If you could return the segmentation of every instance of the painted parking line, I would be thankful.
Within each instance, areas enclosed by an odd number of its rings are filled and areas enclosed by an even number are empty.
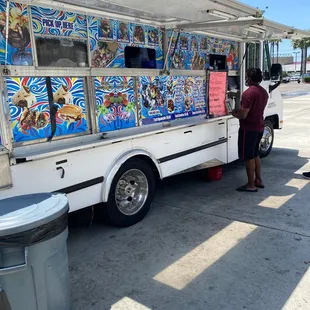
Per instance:
[[[310,92],[303,92],[299,91],[301,92],[294,92],[282,93],[282,97],[297,97],[301,96],[310,95]]]

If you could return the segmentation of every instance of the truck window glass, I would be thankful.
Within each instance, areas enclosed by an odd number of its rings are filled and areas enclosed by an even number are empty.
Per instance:
[[[260,43],[247,43],[247,47],[246,66],[246,70],[253,68],[259,68],[260,66]]]
[[[36,41],[36,45],[38,64],[39,66],[48,67],[84,67],[88,66],[87,47],[87,41],[83,40],[74,39],[70,39],[37,37],[35,41]]]
[[[271,63],[270,52],[269,48],[268,41],[266,41],[264,42],[264,46],[263,53],[264,51],[263,58],[263,72],[264,80],[270,80]]]
[[[156,53],[155,49],[147,48],[134,47],[130,46],[126,46],[125,49],[125,66],[128,68],[141,68],[156,69]]]

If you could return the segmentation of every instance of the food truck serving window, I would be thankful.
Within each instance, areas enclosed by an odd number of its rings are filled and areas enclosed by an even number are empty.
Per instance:
[[[125,66],[128,68],[142,68],[155,69],[156,67],[156,53],[155,49],[127,46],[125,48]]]
[[[88,66],[87,53],[87,42],[84,40],[80,40],[68,38],[52,38],[36,37],[36,44],[38,63],[39,66],[50,67],[84,67]]]

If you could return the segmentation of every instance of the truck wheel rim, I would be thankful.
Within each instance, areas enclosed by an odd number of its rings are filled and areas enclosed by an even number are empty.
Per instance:
[[[272,144],[273,137],[272,135],[272,131],[270,127],[266,126],[264,129],[264,133],[260,143],[260,147],[261,151],[266,152],[269,150]]]
[[[115,198],[116,204],[120,212],[125,215],[130,216],[135,214],[139,212],[143,206],[148,196],[149,188],[148,181],[145,175],[141,170],[135,169],[131,169],[124,173],[120,178],[117,184],[115,194]]]

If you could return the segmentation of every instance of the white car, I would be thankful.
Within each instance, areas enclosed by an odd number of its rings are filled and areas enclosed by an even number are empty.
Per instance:
[[[291,77],[290,80],[291,81],[297,81],[301,79],[301,76],[299,75],[295,75]]]

